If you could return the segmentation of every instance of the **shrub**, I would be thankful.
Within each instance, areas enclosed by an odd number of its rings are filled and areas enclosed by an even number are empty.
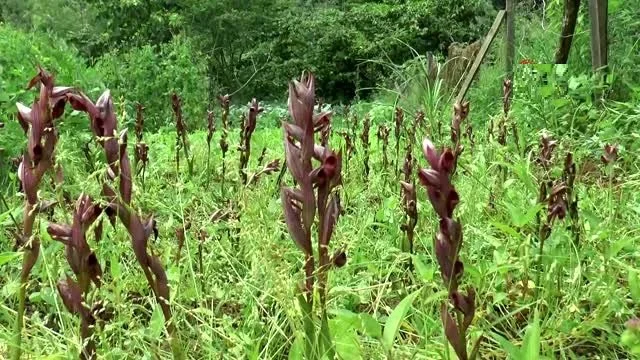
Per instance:
[[[161,127],[171,124],[172,116],[170,103],[166,100],[175,92],[181,94],[183,113],[186,121],[191,124],[193,128],[203,128],[207,125],[204,120],[206,116],[207,85],[205,81],[206,75],[206,66],[202,55],[198,53],[188,39],[181,37],[176,37],[173,41],[157,46],[148,45],[119,54],[113,53],[103,56],[96,65],[96,69],[104,78],[107,87],[114,89],[114,99],[124,98],[127,112],[133,114],[135,104],[139,102],[145,104],[146,126],[147,131],[154,131]],[[133,120],[131,115],[131,119],[124,119],[125,125],[131,125]],[[198,119],[197,123],[189,119]]]

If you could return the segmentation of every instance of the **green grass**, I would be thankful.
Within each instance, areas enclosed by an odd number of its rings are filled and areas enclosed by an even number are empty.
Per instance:
[[[464,227],[465,240],[462,255],[466,268],[465,282],[476,286],[478,311],[471,332],[472,339],[484,333],[483,356],[503,358],[504,352],[495,339],[496,333],[518,344],[536,309],[541,315],[541,353],[551,358],[593,357],[596,353],[609,358],[626,357],[618,342],[625,321],[634,314],[634,304],[627,286],[627,273],[636,271],[640,200],[636,193],[640,180],[636,167],[617,168],[615,186],[611,187],[597,171],[581,175],[577,182],[584,236],[580,248],[574,247],[562,223],[556,227],[545,247],[542,273],[537,295],[523,294],[520,282],[527,273],[534,280],[537,245],[532,228],[535,220],[530,211],[537,197],[535,152],[522,155],[481,138],[474,149],[464,152],[455,181],[462,200],[457,213]],[[237,171],[237,151],[228,153],[227,175],[230,198],[222,200],[219,185],[221,164],[220,151],[213,151],[213,180],[209,188],[205,188],[206,134],[199,131],[189,135],[198,172],[190,179],[185,169],[176,175],[173,148],[175,139],[171,130],[146,135],[151,160],[143,189],[140,179],[136,181],[134,204],[145,214],[155,214],[161,235],[151,246],[167,266],[177,327],[189,358],[250,358],[273,359],[286,357],[302,321],[295,300],[303,261],[284,227],[275,174],[261,179],[257,186],[241,187]],[[392,168],[382,170],[380,149],[373,140],[370,179],[363,179],[359,154],[350,160],[343,191],[344,212],[334,233],[333,247],[347,246],[348,266],[330,274],[330,310],[337,322],[349,312],[370,314],[383,325],[396,305],[409,293],[420,291],[408,318],[402,324],[392,352],[396,358],[438,358],[443,351],[443,338],[438,310],[444,295],[431,245],[436,223],[423,189],[419,189],[419,220],[416,237],[416,255],[425,266],[406,272],[407,255],[397,250],[402,216],[398,182]],[[98,330],[98,353],[105,358],[166,357],[170,354],[163,332],[162,317],[133,256],[125,230],[118,224],[115,231],[107,226],[105,239],[93,245],[104,268],[104,286],[95,292],[95,298],[105,300],[113,317]],[[80,348],[76,319],[64,310],[55,290],[55,282],[68,270],[61,245],[52,241],[43,230],[47,222],[44,216],[39,217],[43,251],[30,285],[25,354],[36,357],[58,354],[65,359]],[[70,133],[62,133],[59,154],[65,170],[64,188],[74,199],[82,191],[99,198],[98,182],[89,177],[76,141]],[[16,259],[3,266],[0,317],[1,354],[11,339],[19,263]],[[249,167],[254,170],[258,151],[267,146],[267,159],[282,158],[281,130],[268,127],[257,131],[253,139],[255,152]],[[385,351],[380,339],[358,333],[354,338],[364,359],[384,358]],[[565,149],[575,150],[578,164],[592,162],[599,169],[597,148],[588,149],[566,139],[555,154],[560,163]],[[211,224],[209,217],[215,210],[225,207],[225,200],[229,200],[240,218]],[[188,222],[190,226],[181,262],[174,264],[177,246],[174,231]],[[209,233],[203,245],[203,272],[197,267],[198,230]],[[504,184],[498,184],[496,165],[505,160],[508,174]],[[57,207],[54,219],[68,219],[70,211],[67,205]],[[10,197],[11,211],[19,218],[20,197]],[[502,187],[496,194],[495,210],[489,209],[489,192]],[[10,251],[12,241],[5,230],[2,251]],[[45,198],[61,197],[47,189],[41,194]],[[5,212],[1,219],[8,230],[12,225]],[[230,132],[232,145],[238,143],[236,131]],[[426,161],[418,156],[419,166],[426,167]],[[342,144],[336,134],[330,143]],[[525,135],[533,142],[537,134]]]

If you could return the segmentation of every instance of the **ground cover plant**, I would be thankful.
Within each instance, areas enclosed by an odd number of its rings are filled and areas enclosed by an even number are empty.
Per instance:
[[[638,44],[627,36],[635,25],[632,4],[611,3],[611,85],[593,82],[584,30],[588,19],[579,18],[568,65],[544,65],[554,55],[563,13],[558,1],[548,4],[544,13],[518,18],[519,28],[528,27],[531,36],[518,42],[514,80],[505,80],[501,46],[493,48],[465,100],[457,104],[437,70],[424,74],[414,69],[433,69],[436,56],[417,55],[402,65],[393,64],[401,50],[378,38],[384,49],[396,49],[381,65],[403,76],[378,79],[379,94],[343,105],[319,98],[355,77],[305,63],[304,69],[274,53],[269,69],[287,69],[288,83],[255,63],[246,74],[237,70],[258,48],[238,55],[224,44],[221,53],[184,55],[209,33],[181,16],[207,13],[216,7],[194,1],[189,9],[173,9],[170,24],[197,32],[161,46],[158,55],[147,47],[124,54],[117,49],[94,64],[31,40],[38,38],[0,24],[0,34],[12,34],[17,40],[0,37],[0,124],[0,226],[0,358],[166,359],[628,359],[640,354],[639,186],[640,112],[634,59]],[[417,6],[364,3],[337,11],[333,6],[315,7],[313,32],[349,13],[357,21],[387,24],[394,12]],[[302,37],[290,45],[302,60],[321,57],[313,43]],[[331,40],[365,42],[357,33],[335,28]],[[594,89],[608,95],[603,103],[593,100]],[[401,43],[407,34],[396,33],[404,50],[418,42]],[[111,64],[128,66],[119,77]],[[145,27],[132,38],[150,36]],[[206,81],[225,78],[224,87]],[[244,21],[256,18],[248,7]],[[292,33],[288,20],[279,25]],[[152,83],[137,82],[139,73]],[[105,46],[102,37],[90,46]],[[224,23],[238,20],[232,12]],[[163,24],[165,12],[154,15]],[[225,61],[236,65],[217,69]]]

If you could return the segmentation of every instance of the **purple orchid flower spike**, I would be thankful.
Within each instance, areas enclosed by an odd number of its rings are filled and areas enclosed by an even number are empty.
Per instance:
[[[315,133],[322,131],[325,122],[330,122],[330,113],[324,113],[314,116],[315,94],[315,77],[311,74],[306,74],[298,81],[291,82],[289,88],[288,108],[293,122],[283,122],[283,139],[287,167],[298,187],[282,187],[281,198],[287,227],[292,238],[305,255],[305,290],[307,304],[313,306],[313,292],[316,287],[319,291],[321,305],[324,313],[326,292],[327,272],[332,267],[332,259],[328,253],[329,245],[340,211],[338,195],[333,193],[335,188],[341,184],[341,154],[336,154],[326,146],[315,143]],[[317,215],[318,225],[317,244],[318,264],[317,268],[312,242],[312,226]]]
[[[94,134],[103,148],[108,162],[107,172],[102,187],[102,195],[108,204],[104,211],[113,223],[116,215],[130,234],[132,249],[149,285],[157,300],[164,314],[166,327],[169,334],[174,335],[175,329],[171,319],[171,315],[168,279],[159,258],[148,251],[149,238],[153,235],[157,236],[157,229],[155,220],[151,217],[145,220],[131,207],[133,192],[132,171],[127,149],[127,130],[123,131],[116,136],[117,122],[110,92],[106,90],[94,104],[85,94],[74,94],[69,98],[74,109],[86,112],[90,118]],[[113,187],[114,183],[118,183],[118,192]]]
[[[240,176],[244,184],[246,185],[248,181],[247,168],[251,152],[251,137],[256,128],[258,115],[264,111],[255,98],[253,98],[249,105],[249,114],[243,126],[241,134],[240,159]]]
[[[459,200],[457,193],[450,182],[451,173],[453,169],[455,158],[453,153],[450,149],[446,149],[443,153],[438,152],[431,140],[425,139],[423,143],[423,151],[424,155],[432,169],[421,169],[418,175],[421,182],[427,188],[429,199],[440,218],[447,218],[452,216],[453,211]]]
[[[32,269],[38,259],[40,244],[39,238],[33,234],[34,224],[38,213],[42,207],[38,205],[38,191],[43,177],[46,172],[54,169],[55,159],[55,149],[58,139],[58,132],[55,126],[55,120],[63,115],[68,95],[75,92],[71,87],[55,87],[54,82],[54,77],[39,66],[38,73],[29,82],[27,89],[33,88],[39,85],[39,95],[29,107],[20,103],[16,103],[18,121],[27,137],[27,146],[20,161],[18,168],[18,178],[20,182],[20,186],[26,197],[24,210],[22,234],[15,237],[19,240],[17,245],[23,248],[24,252],[20,281],[21,285],[18,296],[19,304],[18,313],[16,319],[16,333],[14,358],[19,358],[21,354],[21,345],[27,283]],[[56,178],[61,177],[61,167],[56,172]]]
[[[97,288],[101,286],[102,271],[96,255],[88,245],[86,233],[98,218],[103,210],[88,196],[83,194],[78,198],[73,217],[73,222],[71,226],[62,224],[50,224],[46,230],[52,238],[63,243],[66,249],[66,258],[77,279],[76,281],[69,277],[65,280],[58,281],[58,289],[66,308],[72,313],[80,315],[81,323],[81,333],[84,345],[80,358],[85,359],[96,359],[96,348],[92,336],[95,323],[95,316],[86,303],[92,281]],[[97,242],[101,231],[95,231],[96,240]]]
[[[434,239],[434,247],[443,282],[449,293],[449,301],[442,304],[441,309],[441,318],[447,339],[460,359],[464,360],[471,359],[476,356],[480,340],[478,340],[470,356],[467,351],[467,331],[472,322],[475,315],[475,290],[470,286],[465,294],[459,290],[459,285],[464,272],[464,266],[459,257],[463,242],[462,227],[460,223],[452,217],[460,198],[451,181],[452,174],[454,170],[456,157],[455,152],[448,148],[441,152],[436,149],[434,145],[429,139],[424,139],[423,144],[423,154],[430,166],[430,169],[420,169],[419,178],[421,182],[427,189],[429,200],[439,219],[439,230]],[[451,316],[452,309],[458,316]]]

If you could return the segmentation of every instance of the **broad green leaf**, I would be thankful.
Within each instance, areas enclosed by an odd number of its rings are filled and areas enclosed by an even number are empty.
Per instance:
[[[298,332],[292,345],[290,349],[289,348],[288,360],[300,360],[304,359],[303,355],[304,349],[305,336],[303,332]]]
[[[388,318],[384,328],[382,343],[384,347],[389,351],[393,346],[394,341],[399,331],[402,322],[407,313],[411,307],[413,302],[421,290],[418,290],[413,293],[405,297],[396,307],[392,312]]]
[[[18,258],[23,254],[20,252],[2,252],[4,253],[0,253],[0,266],[1,266],[12,261],[17,258]]]
[[[333,341],[335,345],[335,349],[341,359],[361,359],[362,357],[360,346],[355,330],[359,325],[359,320],[357,317],[352,319],[347,317],[332,319],[330,326],[333,337]],[[332,359],[334,357],[330,356],[328,357]]]
[[[624,237],[620,239],[611,244],[607,252],[607,257],[610,259],[616,257],[619,252],[623,249],[632,244],[633,244],[634,240],[633,238],[628,237]]]
[[[361,330],[368,336],[375,338],[380,338],[382,335],[382,328],[378,320],[369,314],[365,313],[361,313],[359,316],[361,323]]]
[[[521,227],[525,225],[530,224],[535,219],[537,214],[543,208],[539,203],[534,206],[529,207],[526,212],[521,212],[522,208],[515,206],[509,206],[508,208],[511,215],[512,222],[515,227]]]
[[[521,238],[521,236],[516,230],[509,226],[505,224],[498,222],[492,222],[491,224],[499,230],[506,234],[507,235],[513,236],[515,238]]]
[[[556,75],[560,76],[560,77],[564,75],[566,72],[568,68],[569,67],[565,64],[556,64],[555,67],[555,71]]]
[[[421,259],[418,255],[412,253],[412,262],[420,278],[425,282],[430,282],[433,280],[435,269],[431,266],[427,266]]]
[[[159,338],[162,333],[164,329],[164,317],[159,305],[155,305],[149,324],[150,336],[153,338]]]
[[[529,324],[523,340],[523,344],[522,346],[521,353],[523,360],[538,360],[540,357],[540,334],[539,315],[536,311],[533,324]]]
[[[322,354],[330,359],[335,359],[335,353],[336,349],[334,347],[334,342],[332,341],[327,317],[326,313],[322,315],[320,333],[318,339],[321,351]],[[351,327],[352,331],[354,331],[352,325]]]
[[[314,354],[316,351],[315,347],[317,342],[316,341],[316,329],[315,325],[313,321],[311,304],[308,303],[303,294],[298,294],[298,302],[302,310],[305,341],[305,358],[309,359],[313,358]]]
[[[508,354],[508,358],[514,360],[522,359],[521,358],[521,352],[519,348],[513,344],[508,340],[500,335],[494,333],[492,336],[500,345],[504,351]]]

